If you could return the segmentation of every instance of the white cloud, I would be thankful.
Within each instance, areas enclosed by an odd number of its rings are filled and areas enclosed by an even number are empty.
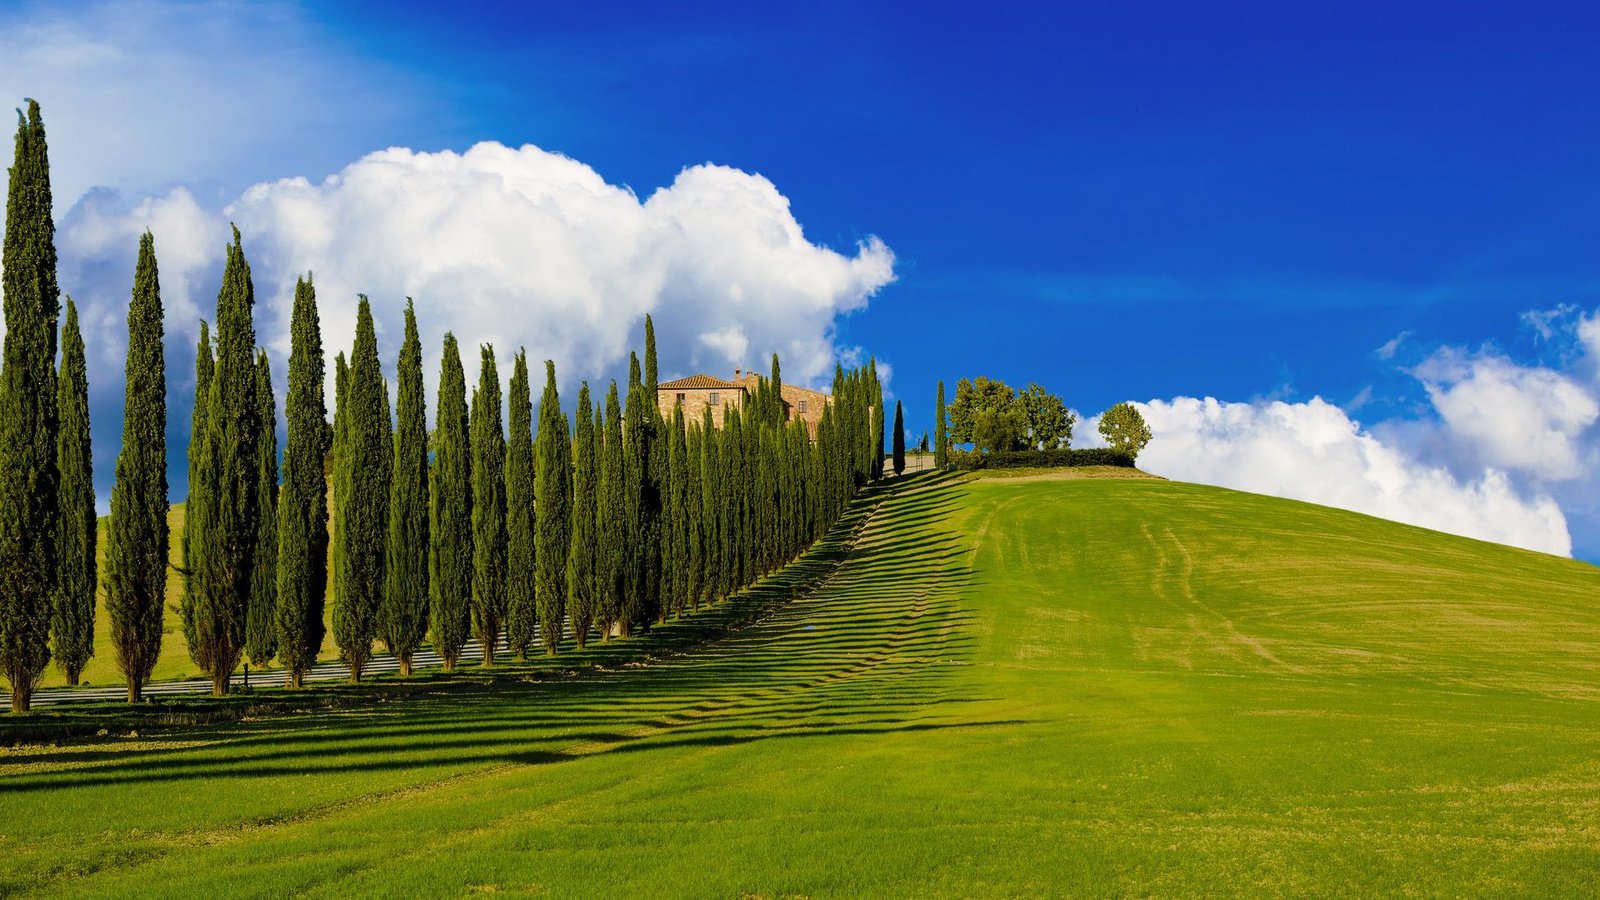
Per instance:
[[[1569,556],[1573,547],[1563,511],[1549,495],[1521,496],[1504,473],[1489,469],[1474,480],[1461,480],[1444,468],[1425,465],[1362,429],[1339,408],[1318,398],[1302,403],[1233,403],[1183,397],[1138,404],[1155,437],[1139,458],[1141,467],[1164,476],[1333,506],[1444,531]],[[1095,422],[1086,422],[1084,431],[1092,432]]]
[[[1401,345],[1410,335],[1411,331],[1403,331],[1376,349],[1375,353],[1381,360],[1388,360],[1393,358]]]
[[[1544,367],[1523,367],[1495,353],[1469,354],[1447,347],[1436,352],[1412,371],[1422,382],[1436,410],[1455,440],[1468,444],[1487,465],[1523,471],[1544,480],[1572,479],[1584,474],[1590,464],[1582,442],[1584,434],[1600,417],[1600,405],[1586,387],[1562,373]]]

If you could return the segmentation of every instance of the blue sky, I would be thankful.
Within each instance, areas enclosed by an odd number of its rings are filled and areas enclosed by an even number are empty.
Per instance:
[[[232,215],[249,186],[300,175],[316,184],[375,150],[464,151],[483,140],[558,152],[644,199],[703,162],[769,179],[809,241],[851,259],[874,236],[893,253],[893,280],[827,307],[824,335],[838,353],[871,352],[887,363],[913,432],[929,424],[934,380],[981,374],[1049,386],[1087,417],[1115,402],[1216,398],[1237,411],[1156,407],[1173,436],[1153,459],[1170,474],[1388,513],[1417,505],[1466,510],[1423,520],[1437,528],[1461,518],[1488,524],[1456,530],[1562,552],[1544,531],[1553,502],[1577,556],[1600,558],[1594,355],[1583,329],[1600,302],[1600,71],[1591,46],[1597,18],[1583,7],[1437,4],[1037,4],[990,10],[962,4],[503,4],[150,4],[96,17],[89,6],[25,4],[0,12],[0,28],[94,48],[133,33],[153,61],[145,109],[111,133],[94,134],[105,77],[39,61],[0,63],[0,87],[44,101],[65,215],[88,219],[81,191],[101,185],[104,216],[137,214],[139,201],[183,185],[205,210]],[[1317,397],[1347,420],[1332,438],[1308,436]],[[1272,481],[1244,479],[1229,466],[1275,471]],[[597,377],[616,361],[594,349],[588,368]],[[1490,526],[1521,516],[1532,525],[1512,534]],[[1367,441],[1395,456],[1390,476]],[[162,123],[184,107],[214,114]],[[212,287],[196,274],[195,308]],[[69,136],[98,149],[61,150]]]

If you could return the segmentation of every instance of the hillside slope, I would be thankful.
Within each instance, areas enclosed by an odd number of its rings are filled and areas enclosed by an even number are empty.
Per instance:
[[[418,700],[161,736],[12,751],[0,757],[0,888],[113,895],[450,894],[485,890],[651,896],[1165,894],[1584,894],[1600,858],[1600,572],[1589,566],[1292,502],[1158,480],[921,480],[885,493],[853,551],[821,589],[694,653],[580,677],[535,681],[504,677],[485,690],[436,692]]]

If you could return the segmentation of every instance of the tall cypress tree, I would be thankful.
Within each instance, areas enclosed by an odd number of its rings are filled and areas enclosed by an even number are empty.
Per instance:
[[[546,507],[543,484],[535,490],[535,444],[532,433],[531,389],[525,350],[519,350],[514,359],[513,374],[509,382],[508,411],[509,436],[507,442],[505,469],[507,554],[506,592],[506,625],[508,645],[517,661],[523,661],[539,627],[543,625],[537,592],[538,575],[536,565],[541,568],[547,563],[562,566],[563,573],[567,562],[564,551],[559,559],[545,559],[543,546],[537,547],[536,524],[542,530]],[[542,406],[539,441],[544,441],[545,410]],[[536,493],[539,507],[535,511]]]
[[[328,457],[331,502],[330,517],[330,552],[329,591],[332,596],[338,593],[346,565],[346,545],[337,538],[337,521],[344,506],[347,487],[343,461],[348,452],[346,448],[351,404],[349,400],[349,368],[346,355],[342,351],[335,356],[335,408],[332,427],[329,432],[330,446]]]
[[[449,332],[444,338],[440,370],[433,462],[430,483],[430,510],[429,585],[432,646],[442,658],[444,671],[453,671],[469,635],[474,552],[472,518],[472,461],[464,372],[456,338]]]
[[[385,561],[385,586],[378,613],[377,634],[398,662],[401,677],[411,675],[413,653],[426,639],[429,607],[429,497],[428,444],[421,348],[413,302],[408,297],[405,312],[405,331],[396,371],[398,384]]]
[[[166,420],[163,313],[153,238],[148,230],[141,237],[128,316],[129,343],[125,374],[125,401],[121,448],[116,461],[106,553],[105,600],[117,663],[127,680],[129,702],[137,702],[160,654],[167,576],[169,529],[167,517]]]
[[[205,488],[201,465],[202,452],[207,443],[205,433],[208,426],[207,407],[211,380],[215,369],[214,350],[208,323],[201,319],[196,349],[195,395],[192,406],[190,439],[187,449],[187,473],[188,495],[186,499],[182,539],[184,584],[179,609],[190,607],[198,583],[193,573],[197,550],[194,546],[198,517],[191,514],[196,510],[196,490]]]
[[[662,568],[664,531],[662,518],[667,462],[665,427],[658,400],[659,374],[654,327],[650,315],[645,316],[645,354],[643,379],[641,383],[641,401],[644,413],[643,456],[640,547],[641,551],[640,590],[650,617],[643,624],[661,620],[664,615]]]
[[[667,428],[667,464],[663,508],[663,566],[662,587],[664,614],[679,615],[687,605],[689,552],[687,547],[689,530],[687,455],[685,424],[681,407],[675,406]]]
[[[57,576],[56,547],[59,517],[56,462],[57,402],[55,367],[59,297],[47,144],[38,103],[29,99],[26,117],[20,116],[8,189],[5,236],[0,266],[3,271],[3,303],[6,326],[0,382],[0,668],[11,685],[13,713],[29,712],[32,694],[49,661],[49,626]]]
[[[278,506],[277,622],[279,637],[279,656],[286,670],[288,687],[298,688],[317,659],[325,633],[323,614],[328,579],[327,558],[329,544],[326,460],[330,447],[324,394],[325,364],[314,287],[309,276],[297,280],[291,323],[291,344],[285,412],[287,436]],[[340,381],[347,379],[341,357]]]
[[[901,475],[905,468],[905,436],[902,405],[897,399],[894,423],[892,452],[893,456],[893,469],[896,476]]]
[[[655,609],[650,588],[650,568],[658,558],[659,545],[650,522],[649,424],[650,412],[639,370],[637,356],[632,356],[629,388],[622,424],[624,490],[622,496],[627,560],[627,592],[622,623],[624,635],[648,627],[655,619]]]
[[[935,425],[934,446],[935,466],[942,471],[948,464],[948,453],[947,420],[944,383],[941,379],[938,384],[935,413],[936,419]]]
[[[335,585],[333,620],[334,636],[353,683],[359,682],[370,656],[377,629],[377,616],[386,577],[385,556],[393,438],[386,382],[383,377],[369,299],[359,296],[357,328],[345,389],[340,457],[336,462],[340,484],[334,539],[342,552]]]
[[[256,466],[259,513],[256,523],[256,553],[253,561],[246,630],[246,654],[251,663],[262,666],[277,654],[276,595],[278,560],[277,524],[277,506],[279,483],[275,401],[268,358],[264,350],[258,350],[256,366],[256,402],[261,428],[256,454]]]
[[[472,585],[472,608],[474,629],[482,646],[484,665],[493,665],[506,610],[506,560],[505,443],[501,412],[501,390],[492,346],[482,345],[479,385],[474,392],[471,411],[473,568]]]
[[[69,685],[77,685],[83,668],[94,652],[94,627],[98,573],[96,557],[96,519],[86,366],[83,342],[74,303],[68,297],[61,337],[61,362],[57,380],[59,421],[56,458],[59,481],[58,579],[51,624],[52,652]]]
[[[567,609],[577,647],[581,650],[585,647],[590,631],[599,617],[597,605],[597,504],[600,485],[595,442],[596,430],[588,383],[582,382],[576,408],[570,536],[566,571]]]
[[[612,628],[623,625],[630,582],[628,556],[629,524],[626,498],[627,474],[621,409],[617,385],[614,380],[609,387],[605,403],[603,445],[597,440],[600,451],[600,501],[597,506],[598,547],[597,560],[601,633],[602,639],[609,639]]]
[[[703,450],[704,433],[698,422],[690,422],[686,424],[685,459],[685,501],[683,513],[685,528],[685,589],[687,601],[693,609],[698,609],[704,593],[705,579],[705,558],[703,544],[705,517],[704,511]]]
[[[562,634],[567,593],[566,572],[572,534],[572,443],[567,420],[561,409],[554,363],[546,359],[546,383],[541,401],[537,459],[537,490],[539,502],[537,541],[537,595],[540,632],[547,655],[554,655]]]
[[[868,398],[872,411],[872,422],[869,443],[871,450],[871,462],[872,478],[877,479],[882,478],[885,461],[884,444],[886,410],[882,394],[882,388],[877,373],[875,358],[870,358],[868,370]]]
[[[257,455],[261,426],[256,393],[255,333],[252,320],[253,288],[239,233],[235,227],[218,297],[215,365],[205,398],[205,429],[190,440],[200,442],[196,484],[192,484],[187,512],[191,529],[189,572],[192,587],[182,612],[191,658],[211,677],[214,695],[226,695],[231,674],[243,652],[260,506]]]
[[[708,405],[703,411],[701,427],[702,440],[701,455],[702,515],[703,590],[709,602],[714,602],[723,595],[722,567],[723,561],[721,522],[725,479],[721,456],[722,432],[715,428],[711,411]]]

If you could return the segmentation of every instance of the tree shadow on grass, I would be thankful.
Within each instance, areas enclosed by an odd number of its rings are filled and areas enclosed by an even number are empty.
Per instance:
[[[730,600],[650,631],[640,639],[611,642],[584,652],[579,666],[569,657],[356,686],[334,686],[271,698],[303,709],[291,715],[183,729],[164,737],[169,747],[130,751],[113,744],[24,754],[30,772],[0,781],[7,793],[219,778],[264,778],[405,770],[464,774],[511,765],[538,765],[612,752],[644,752],[808,737],[820,739],[1013,725],[1019,721],[963,718],[961,709],[986,698],[966,696],[946,663],[968,657],[973,644],[959,600],[974,581],[958,536],[927,527],[912,537],[867,522],[881,515],[888,524],[949,501],[950,480],[932,473],[867,493],[844,522],[800,560]],[[319,709],[310,694],[337,701]],[[242,705],[245,711],[262,708],[253,696]]]

